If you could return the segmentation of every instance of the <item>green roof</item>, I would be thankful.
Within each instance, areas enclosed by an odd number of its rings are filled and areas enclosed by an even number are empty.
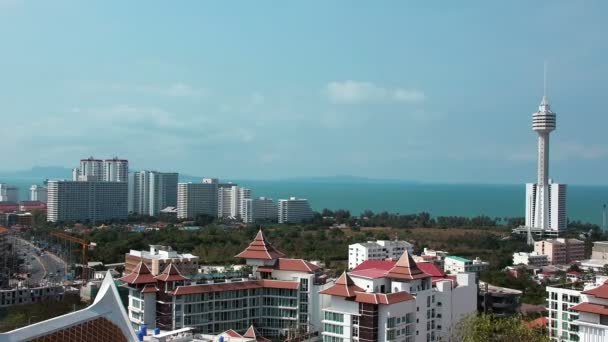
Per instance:
[[[447,258],[449,258],[462,262],[470,262],[470,260],[462,257],[456,256],[447,256]]]

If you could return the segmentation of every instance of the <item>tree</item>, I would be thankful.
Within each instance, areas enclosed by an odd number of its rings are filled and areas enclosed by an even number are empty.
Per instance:
[[[491,315],[474,315],[465,318],[458,326],[454,339],[466,342],[546,342],[550,340],[542,328],[529,328],[522,319],[516,316],[508,318],[496,318]]]

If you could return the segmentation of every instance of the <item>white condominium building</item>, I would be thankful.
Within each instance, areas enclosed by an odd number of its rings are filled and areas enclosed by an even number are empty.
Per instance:
[[[592,286],[586,286],[584,291],[581,292],[580,304],[570,308],[573,311],[578,313],[578,317],[572,316],[570,317],[575,320],[569,326],[574,327],[577,333],[577,340],[587,342],[605,341],[608,340],[608,285],[605,281],[607,278],[603,277],[600,282],[596,280],[596,284]],[[573,340],[571,337],[572,333],[568,335]]]
[[[538,267],[547,266],[549,263],[547,255],[543,255],[536,252],[529,252],[531,253],[523,252],[517,252],[513,254],[513,265],[522,265],[520,264],[534,266]]]
[[[456,256],[447,256],[444,260],[444,271],[448,273],[453,274],[465,272],[472,272],[479,273],[484,271],[488,269],[489,263],[481,260],[478,258],[471,260],[464,258]]]
[[[170,206],[177,207],[177,195],[178,173],[165,173],[153,171],[141,171],[135,172],[129,174],[129,212],[142,215],[158,216],[161,210]]]
[[[128,182],[128,160],[120,159],[117,156],[112,159],[107,159],[103,161],[103,181],[120,182]]]
[[[71,181],[55,180],[50,180],[48,186],[47,220],[51,222],[69,222],[76,221],[85,222],[87,221],[92,222],[116,219],[126,219],[128,214],[128,188],[126,182]]]
[[[313,217],[313,213],[308,200],[304,199],[299,199],[295,197],[291,197],[288,199],[280,199],[278,202],[278,223],[301,223],[305,221],[311,220]]]
[[[19,197],[18,188],[4,183],[0,183],[0,202],[4,201],[13,202],[17,202],[19,201]]]
[[[91,176],[96,177],[97,180],[103,180],[103,161],[99,159],[96,159],[92,156],[86,159],[81,159],[79,168],[75,170],[77,173],[77,177],[71,180],[77,181],[79,176]]]
[[[362,243],[357,243],[349,245],[349,269],[353,269],[358,266],[363,262],[367,260],[377,260],[396,259],[400,258],[405,251],[407,251],[411,254],[413,254],[414,246],[410,243],[406,241],[379,240],[375,241],[370,241]]]
[[[243,203],[243,207],[244,211],[242,216],[243,222],[249,223],[262,222],[277,222],[278,212],[277,205],[271,198],[261,197],[254,199],[246,199]]]
[[[46,203],[47,201],[47,188],[43,186],[37,185],[32,185],[30,188],[30,200],[33,201],[38,201]]]
[[[213,217],[217,217],[218,211],[218,183],[217,179],[205,178],[202,183],[178,183],[177,189],[178,195],[177,202],[178,214],[178,218],[183,219],[195,219],[197,215],[207,215]]]
[[[243,217],[248,208],[246,201],[251,198],[251,190],[246,188],[240,187],[235,184],[229,183],[227,184],[219,184],[218,189],[218,217],[243,219]]]
[[[567,186],[564,184],[550,183],[545,186],[548,190],[548,215],[547,230],[556,231],[561,231],[567,228],[566,199],[566,194]],[[528,183],[526,186],[526,218],[525,223],[527,227],[542,228],[539,216],[543,212],[537,207],[538,200],[540,195],[538,193],[538,185],[535,183]]]
[[[451,278],[446,276],[438,267],[431,263],[416,263],[406,251],[398,261],[366,261],[353,271],[344,274],[330,287],[319,293],[329,296],[329,305],[323,309],[322,332],[323,342],[342,341],[354,341],[365,342],[388,341],[423,342],[448,340],[453,334],[455,326],[463,318],[477,311],[477,287],[475,283],[475,273],[461,273]]]

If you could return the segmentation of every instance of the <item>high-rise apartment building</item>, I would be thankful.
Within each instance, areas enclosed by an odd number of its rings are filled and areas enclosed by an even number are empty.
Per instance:
[[[349,269],[353,269],[358,266],[363,262],[367,260],[374,260],[399,259],[406,250],[412,255],[414,251],[414,246],[410,243],[406,241],[376,240],[378,241],[370,241],[361,243],[357,243],[349,245]]]
[[[80,165],[77,171],[77,178],[72,180],[77,181],[79,176],[92,176],[96,177],[96,179],[100,181],[104,179],[103,166],[103,161],[99,159],[96,159],[92,156],[88,158],[80,160]]]
[[[103,169],[102,167],[104,181],[119,182],[128,182],[128,160],[120,159],[117,156],[112,159],[107,159],[103,161]]]
[[[85,222],[87,221],[92,222],[116,219],[126,219],[128,214],[128,188],[126,182],[75,181],[50,180],[48,186],[47,220],[51,222],[71,222],[76,221]]]
[[[218,185],[218,217],[239,219],[243,219],[247,206],[246,200],[251,199],[251,190],[231,183]]]
[[[291,197],[288,199],[280,199],[278,202],[278,223],[301,223],[313,219],[313,213],[309,203],[307,199],[299,199],[295,197]]]
[[[534,247],[534,251],[539,254],[547,256],[549,263],[554,264],[567,264],[573,261],[579,261],[585,259],[585,244],[583,240],[573,239],[558,238],[556,239],[549,239],[535,242]]]
[[[33,201],[38,201],[46,203],[47,201],[47,188],[43,186],[37,185],[32,185],[30,188],[30,200]]]
[[[567,186],[563,184],[550,183],[547,185],[548,193],[548,214],[549,220],[548,222],[549,230],[556,231],[560,231],[567,228],[566,197]],[[526,186],[526,219],[525,223],[527,227],[539,228],[539,210],[536,199],[539,195],[539,188],[537,183],[528,183]]]
[[[253,222],[276,222],[278,219],[278,208],[277,203],[274,202],[272,198],[260,197],[252,200],[251,207],[252,214],[251,214]]]
[[[206,178],[200,183],[178,183],[177,187],[178,191],[177,205],[178,211],[178,218],[183,219],[194,219],[198,215],[207,215],[213,217],[217,217],[218,213],[218,179]]]
[[[4,183],[0,183],[0,202],[15,202],[15,203],[19,201],[19,192],[17,187],[9,185]]]
[[[153,171],[140,171],[138,172],[133,172],[129,174],[129,212],[142,215],[158,216],[161,210],[170,206],[177,207],[177,195],[178,173],[165,173]]]

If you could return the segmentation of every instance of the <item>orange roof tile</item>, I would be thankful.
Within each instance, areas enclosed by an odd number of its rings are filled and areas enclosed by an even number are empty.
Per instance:
[[[142,290],[141,289],[141,293],[152,293],[159,292],[159,290],[155,285],[151,284],[146,284]]]
[[[376,293],[356,292],[355,301],[360,303],[375,304],[382,304],[387,305],[413,300],[416,298],[408,292],[402,291],[403,292],[391,293],[388,294]]]
[[[276,259],[284,256],[284,253],[277,250],[268,242],[260,229],[255,238],[246,249],[234,257],[250,259],[254,259],[269,260]]]
[[[225,334],[229,336],[229,337],[240,338],[244,337],[235,331],[231,329],[226,331],[222,334]]]
[[[244,337],[248,338],[252,338],[259,342],[270,342],[270,340],[265,338],[259,334],[252,324],[248,329],[243,336]]]
[[[194,285],[178,286],[172,294],[176,296],[192,294],[197,294],[215,292],[219,292],[250,289],[261,288],[291,289],[296,290],[299,288],[299,282],[295,281],[265,280],[261,280],[259,281],[252,281],[234,282],[226,283],[208,284]]]
[[[266,288],[287,289],[297,290],[299,287],[299,282],[295,281],[272,280],[262,280],[258,282],[260,282],[262,287]]]
[[[300,272],[313,273],[321,268],[320,267],[302,259],[279,258],[274,266],[261,266],[256,269],[257,272],[268,273],[274,270],[287,271],[293,271]]]
[[[320,294],[324,294],[344,297],[348,298],[356,296],[356,291],[365,291],[357,286],[345,271],[336,281],[334,285],[326,289],[319,292]]]
[[[531,321],[525,322],[526,326],[527,326],[530,328],[540,327],[545,326],[545,328],[548,324],[548,318],[546,317],[540,317],[536,319]]]
[[[401,280],[410,280],[426,278],[431,276],[425,273],[418,267],[416,263],[406,250],[397,262],[394,267],[387,272],[386,276],[390,278]]]
[[[608,299],[608,284],[605,283],[600,286],[592,289],[586,290],[581,293],[585,294],[592,295],[599,298]]]
[[[189,278],[184,277],[173,263],[168,264],[165,268],[161,274],[155,277],[155,279],[165,282],[186,280]]]
[[[151,273],[149,269],[144,263],[140,261],[138,265],[135,268],[131,274],[118,279],[125,282],[129,284],[139,284],[154,283],[157,281]]]
[[[605,315],[608,315],[608,306],[599,304],[595,304],[586,302],[579,304],[570,308],[572,310],[590,313]]]
[[[393,268],[396,263],[396,261],[388,260],[366,260],[353,269],[353,271],[359,271],[369,269],[379,269],[383,270],[388,271]]]

